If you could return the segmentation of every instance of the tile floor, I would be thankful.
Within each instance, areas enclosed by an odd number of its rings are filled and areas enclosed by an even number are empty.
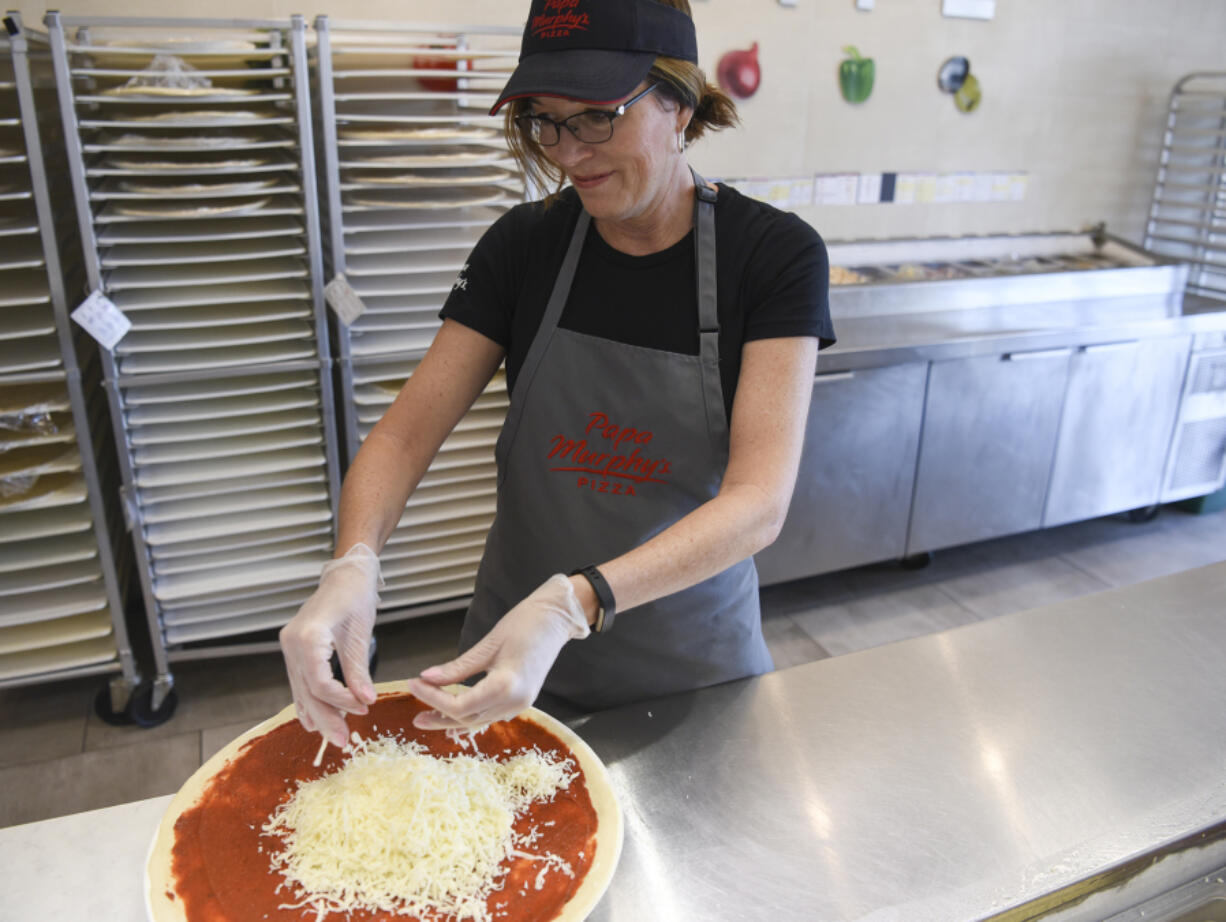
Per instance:
[[[1184,570],[1226,559],[1226,512],[1195,516],[1167,507],[1155,521],[1136,525],[1121,517],[1106,518],[939,552],[925,570],[906,570],[892,564],[876,565],[765,588],[762,593],[765,633],[779,669]],[[110,727],[94,717],[91,706],[99,679],[0,691],[0,826],[22,823],[174,792],[200,764],[232,738],[291,701],[278,655],[179,664],[175,671],[180,704],[173,720],[150,730]],[[405,677],[452,655],[458,638],[459,614],[446,614],[390,625],[380,630],[379,680]]]

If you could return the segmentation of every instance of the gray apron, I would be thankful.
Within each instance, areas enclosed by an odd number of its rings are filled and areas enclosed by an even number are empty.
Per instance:
[[[695,226],[700,355],[692,356],[632,345],[558,328],[591,219],[582,211],[541,323],[524,362],[496,448],[498,479],[497,509],[461,635],[461,650],[474,646],[504,614],[553,574],[611,560],[648,540],[717,495],[728,460],[729,436],[719,371],[713,191],[696,175]],[[584,709],[599,709],[766,672],[774,667],[761,632],[757,572],[750,558],[695,586],[618,614],[610,632],[567,643],[545,681],[545,692]]]

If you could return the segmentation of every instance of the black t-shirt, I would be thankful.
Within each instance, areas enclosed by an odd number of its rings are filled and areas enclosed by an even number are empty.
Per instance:
[[[835,342],[828,306],[828,259],[820,235],[803,220],[720,185],[716,205],[717,275],[721,380],[727,413],[730,418],[745,341],[798,336],[818,337],[822,348]],[[512,388],[537,330],[581,210],[578,194],[569,187],[548,210],[540,202],[518,205],[499,218],[479,240],[440,314],[482,333],[505,348],[508,385]],[[569,330],[634,345],[692,355],[699,353],[694,230],[670,248],[645,256],[631,256],[610,247],[591,224],[560,326]]]

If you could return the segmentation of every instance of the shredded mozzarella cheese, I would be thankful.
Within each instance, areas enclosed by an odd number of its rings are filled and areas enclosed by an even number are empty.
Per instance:
[[[487,730],[490,725],[487,724],[464,729],[450,728],[444,731],[446,737],[462,749],[471,749],[475,752],[479,752],[476,738]]]
[[[336,772],[315,780],[300,782],[292,798],[279,806],[261,832],[281,838],[285,848],[271,855],[271,868],[282,876],[295,901],[281,907],[312,909],[319,921],[331,912],[379,911],[397,914],[489,922],[486,900],[507,872],[506,859],[520,856],[544,862],[536,883],[539,890],[548,869],[573,876],[570,866],[557,855],[522,852],[537,836],[517,836],[512,828],[516,816],[538,800],[551,800],[577,776],[573,763],[531,748],[503,762],[479,754],[432,757],[423,746],[388,736],[355,742],[350,756]]]

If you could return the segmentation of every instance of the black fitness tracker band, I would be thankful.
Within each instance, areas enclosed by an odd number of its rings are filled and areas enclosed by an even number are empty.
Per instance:
[[[592,629],[593,633],[604,633],[611,629],[614,620],[616,608],[615,601],[611,588],[608,583],[594,564],[574,570],[571,575],[583,575],[591,585],[598,599],[599,606]]]

